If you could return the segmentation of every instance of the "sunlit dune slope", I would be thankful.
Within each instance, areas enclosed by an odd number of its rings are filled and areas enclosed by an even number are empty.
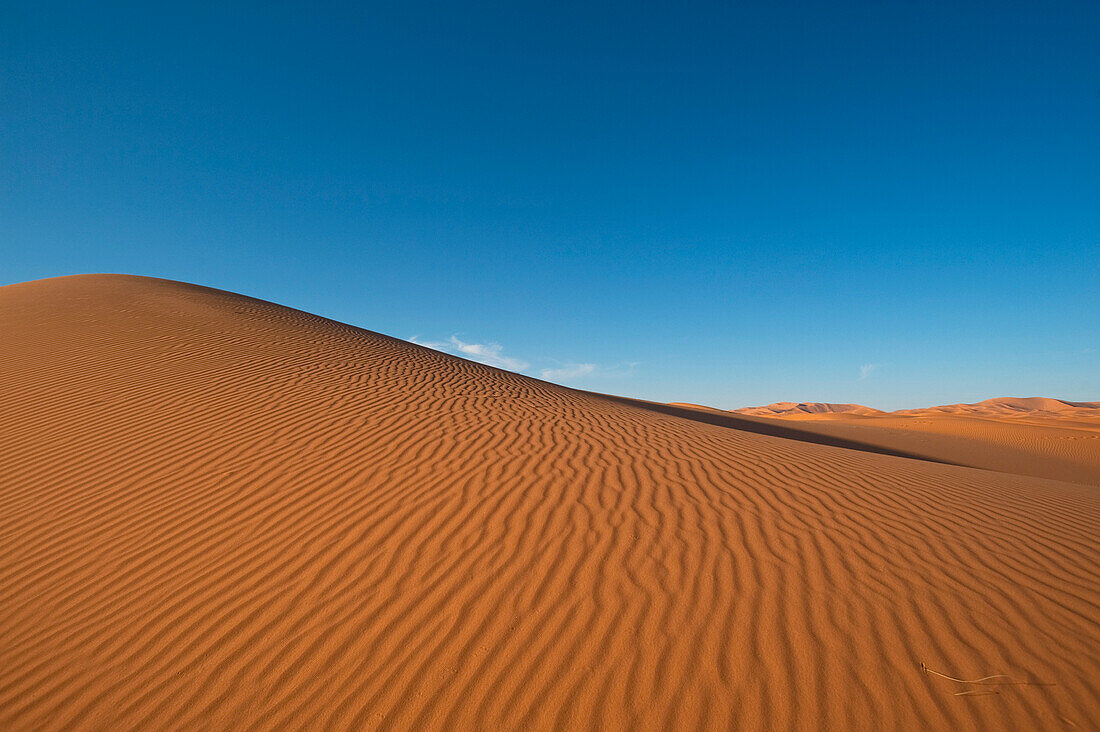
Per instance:
[[[868,415],[882,413],[878,410],[858,404],[838,404],[813,402],[809,403],[785,402],[780,402],[760,407],[747,407],[731,411],[735,413],[758,416],[782,416],[832,414],[838,413]]]
[[[1096,419],[1100,418],[1100,402],[1075,402],[1051,398],[1037,397],[1019,398],[1006,397],[991,399],[972,404],[955,404],[919,409],[901,410],[893,414],[902,415],[916,415],[945,414],[1020,418],[1024,419],[1047,418],[1077,418]]]
[[[1094,487],[947,465],[742,430],[544,383],[265,302],[175,282],[97,274],[0,287],[0,727],[7,729],[536,728],[1018,729],[1093,728],[1100,717],[1100,497]],[[960,683],[923,671],[921,666],[967,681],[1000,673],[990,684]]]

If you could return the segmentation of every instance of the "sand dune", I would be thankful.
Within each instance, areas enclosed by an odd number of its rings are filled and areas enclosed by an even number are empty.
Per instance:
[[[1100,402],[1077,402],[1041,397],[1023,398],[995,398],[972,404],[955,404],[887,412],[858,404],[848,404],[780,402],[758,407],[747,407],[731,410],[732,413],[758,416],[796,418],[839,415],[844,416],[908,416],[955,415],[987,417],[1011,417],[1029,420],[1079,418],[1087,420],[1100,420]]]
[[[101,274],[0,287],[0,425],[0,727],[7,729],[535,728],[838,729],[1096,729],[1100,715],[1100,495],[1093,486],[950,465],[798,438],[800,433],[740,429],[755,418],[728,421],[570,390],[265,302],[181,283]]]
[[[842,413],[868,415],[882,413],[878,410],[857,404],[779,402],[759,407],[750,407],[732,410],[735,413],[758,416],[781,416]]]
[[[900,410],[893,413],[899,415],[955,414],[960,415],[1009,417],[1029,419],[1055,418],[1062,419],[1069,418],[1100,419],[1100,402],[1074,402],[1050,398],[1030,397],[1028,398],[995,398],[972,404],[956,404],[920,409]]]
[[[1100,402],[1077,402],[1033,397],[991,399],[975,404],[960,404],[889,412],[842,410],[809,412],[796,410],[778,411],[766,407],[733,410],[733,414],[760,415],[774,418],[781,423],[797,422],[798,430],[815,436],[858,442],[881,449],[941,462],[1100,486]]]

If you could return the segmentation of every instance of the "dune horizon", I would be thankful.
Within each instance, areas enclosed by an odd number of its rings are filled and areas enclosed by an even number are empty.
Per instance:
[[[736,413],[766,416],[820,415],[829,414],[886,414],[899,415],[920,414],[931,411],[946,413],[965,413],[981,416],[994,415],[998,416],[1049,413],[1063,415],[1069,411],[1088,410],[1078,416],[1092,417],[1098,413],[1090,410],[1100,410],[1100,401],[1075,401],[1049,397],[1032,396],[1028,397],[994,397],[972,403],[954,403],[917,407],[909,407],[893,410],[884,410],[862,404],[845,403],[781,401],[761,406],[748,406],[727,410]]]
[[[1052,399],[1037,419],[1000,400],[993,413],[853,414],[791,419],[651,403],[559,386],[262,300],[182,282],[126,275],[76,275],[0,287],[0,350],[6,387],[0,391],[0,724],[8,729],[233,728],[567,728],[984,729],[1089,728],[1100,718],[1100,480],[1098,424],[1074,406],[1059,424]]]

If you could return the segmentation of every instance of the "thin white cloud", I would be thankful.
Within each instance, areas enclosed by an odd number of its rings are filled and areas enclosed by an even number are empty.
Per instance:
[[[859,380],[865,380],[868,376],[879,368],[878,364],[870,363],[861,365],[859,369]]]
[[[471,360],[499,368],[515,371],[522,371],[528,368],[530,364],[522,360],[504,355],[502,345],[495,343],[480,344],[463,342],[455,336],[451,336],[449,342],[453,348]]]
[[[552,381],[567,381],[585,378],[613,378],[626,377],[633,374],[639,362],[627,362],[610,366],[605,366],[589,363],[567,363],[555,368],[547,368],[540,371],[541,378]]]
[[[559,368],[548,368],[540,371],[541,378],[554,381],[575,379],[593,374],[597,369],[596,364],[586,363],[580,364],[567,364]]]
[[[608,377],[628,377],[633,375],[640,362],[625,362],[609,367],[600,369],[600,375]]]
[[[470,360],[503,369],[519,372],[529,368],[529,364],[524,360],[504,355],[502,345],[495,343],[470,343],[462,341],[456,336],[452,336],[446,341],[431,341],[421,340],[418,335],[407,339],[412,343],[435,350],[461,356]]]
[[[531,368],[531,364],[524,360],[505,354],[502,346],[496,342],[476,343],[463,341],[457,335],[453,335],[445,341],[422,340],[418,335],[408,338],[409,342],[439,351],[463,357],[484,364],[516,372],[523,372]],[[562,382],[590,378],[617,378],[633,375],[638,362],[626,362],[610,366],[588,363],[563,362],[552,359],[539,359],[558,365],[541,368],[538,372],[540,377],[549,381]]]
[[[437,342],[420,340],[419,336],[413,336],[408,339],[409,342],[438,351],[447,351],[448,344],[444,342]]]

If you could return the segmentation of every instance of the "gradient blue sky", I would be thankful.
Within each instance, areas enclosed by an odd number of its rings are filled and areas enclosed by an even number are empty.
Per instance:
[[[1100,400],[1100,2],[575,3],[297,5],[2,3],[0,21],[0,284],[81,272],[127,272],[197,282],[286,304],[396,336],[437,343],[580,387],[663,401],[692,401],[726,408],[784,400],[854,401],[890,409],[1010,395]]]

